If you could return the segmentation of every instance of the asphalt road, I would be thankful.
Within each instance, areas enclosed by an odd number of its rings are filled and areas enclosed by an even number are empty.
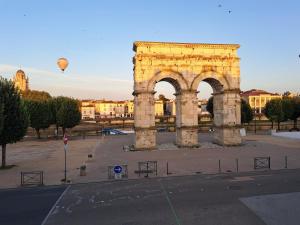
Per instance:
[[[72,185],[56,206],[54,211],[47,220],[46,225],[81,225],[85,224],[92,225],[194,225],[262,225],[272,225],[277,223],[272,223],[276,218],[265,218],[255,211],[255,202],[248,200],[243,201],[240,199],[247,199],[253,196],[264,196],[268,194],[291,193],[290,199],[295,193],[298,200],[289,205],[289,201],[277,201],[276,205],[282,203],[287,210],[279,215],[281,221],[288,221],[285,225],[297,225],[300,220],[300,214],[295,210],[300,208],[300,184],[300,170],[286,170],[255,173],[212,175],[199,175],[163,178],[155,178],[135,180],[96,183]],[[269,215],[276,215],[276,211],[272,211],[273,206],[266,204]],[[289,221],[284,217],[290,217]],[[248,201],[249,205],[244,203]]]
[[[52,207],[63,192],[66,187],[62,186],[54,186],[50,187],[20,188],[14,189],[0,190],[0,225],[40,225]]]

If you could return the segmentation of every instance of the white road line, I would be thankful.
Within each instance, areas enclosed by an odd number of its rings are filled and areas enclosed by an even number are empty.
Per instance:
[[[159,182],[165,195],[166,199],[173,214],[177,225],[181,225],[179,218],[172,203],[170,198],[161,180],[159,180]]]
[[[54,210],[59,201],[61,200],[64,195],[68,190],[71,186],[72,185],[69,185],[60,196],[52,207],[50,211],[49,211],[47,215],[41,224],[41,225],[45,225],[49,217]]]

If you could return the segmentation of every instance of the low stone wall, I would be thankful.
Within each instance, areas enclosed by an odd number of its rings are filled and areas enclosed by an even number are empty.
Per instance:
[[[133,119],[129,118],[131,119],[125,120],[119,119],[112,119],[111,123],[108,120],[103,123],[83,123],[71,129],[67,129],[67,133],[70,135],[79,136],[84,136],[97,135],[101,129],[107,127],[123,129],[133,129]],[[162,127],[164,131],[175,132],[176,130],[176,117],[156,117],[156,127],[161,129]],[[256,131],[266,131],[272,129],[272,122],[265,120],[257,120],[256,122],[254,121],[248,124],[243,124],[247,132],[248,131],[254,131],[256,126]],[[199,120],[198,131],[201,132],[207,132],[213,125],[212,121],[203,121]],[[51,125],[50,128],[46,129],[40,131],[42,138],[55,136],[55,126]],[[289,121],[285,122],[280,122],[280,130],[290,130],[294,125],[293,121]],[[35,130],[32,128],[28,128],[27,136],[36,136]],[[277,123],[273,124],[274,129],[277,129]],[[60,127],[59,131],[59,135],[62,135],[62,131]],[[298,121],[298,128],[300,128],[300,118]]]

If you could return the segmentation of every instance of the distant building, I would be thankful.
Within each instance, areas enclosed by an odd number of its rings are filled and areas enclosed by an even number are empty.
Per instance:
[[[124,117],[125,115],[124,111],[125,111],[124,107],[125,101],[119,101],[101,100],[96,100],[94,104],[95,106],[95,112],[99,114],[100,118],[111,118],[120,117]]]
[[[110,118],[131,117],[135,116],[134,115],[134,103],[132,100],[124,101],[99,100],[98,100],[82,100],[81,103],[81,107],[82,119],[91,119]],[[161,100],[156,100],[155,103],[155,115],[158,116],[163,116],[164,114],[163,101]]]
[[[282,96],[278,94],[270,93],[263,90],[252,89],[241,93],[241,98],[243,98],[250,106],[256,113],[262,113],[264,108],[265,108],[266,103],[271,100],[274,99],[282,98]]]
[[[207,101],[206,99],[201,99],[203,100],[198,100],[198,115],[209,115],[209,113],[206,109]],[[169,113],[169,115],[174,116],[176,116],[176,99],[171,99],[173,100],[168,101],[166,107],[166,108]]]
[[[169,115],[174,116],[176,116],[176,100],[174,99],[169,100],[166,104],[166,111],[167,111]]]
[[[81,109],[82,119],[93,119],[97,118],[95,116],[95,107],[92,105],[83,105],[85,106],[81,106]]]
[[[82,100],[81,103],[81,107],[86,106],[91,106],[89,105],[94,106],[94,100],[91,100],[87,99],[89,100]]]
[[[14,81],[15,87],[16,87],[23,92],[27,91],[28,89],[29,91],[29,78],[27,77],[26,76],[23,70],[18,70],[13,78],[13,83]]]
[[[128,100],[130,101],[125,101],[124,111],[125,117],[133,117],[134,115],[134,101],[132,100]]]
[[[164,116],[164,105],[163,100],[155,100],[155,116]]]
[[[207,115],[211,114],[207,111],[206,107],[207,107],[208,100],[204,99],[200,100],[198,100],[198,115]]]

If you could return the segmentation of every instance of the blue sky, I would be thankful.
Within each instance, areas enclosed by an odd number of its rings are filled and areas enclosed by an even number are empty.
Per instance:
[[[117,0],[102,1],[80,0],[45,0],[41,1],[33,0],[0,0],[0,75],[10,78],[14,75],[15,71],[21,67],[30,78],[30,85],[32,89],[44,90],[48,91],[53,95],[64,95],[82,98],[130,99],[133,86],[132,43],[137,40],[156,41],[208,43],[237,43],[241,45],[238,53],[241,58],[241,90],[256,88],[279,93],[289,90],[293,92],[300,92],[300,57],[300,1],[294,0],[281,1],[277,0],[222,0],[218,1],[212,0],[150,0]],[[56,61],[61,56],[68,58],[70,62],[69,69],[63,74],[57,69]],[[162,82],[157,85],[157,91],[170,97],[174,90],[170,85]],[[202,84],[198,87],[202,97],[208,97],[212,91],[208,85]]]

